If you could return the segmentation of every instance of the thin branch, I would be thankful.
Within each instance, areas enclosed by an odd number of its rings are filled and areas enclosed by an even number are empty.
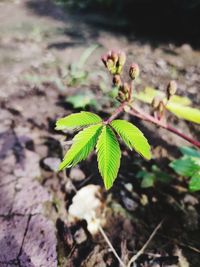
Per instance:
[[[156,234],[158,230],[159,230],[162,225],[164,220],[162,220],[157,226],[152,233],[147,241],[144,245],[137,253],[137,254],[132,257],[128,263],[128,267],[131,267],[131,264],[135,262],[144,252],[147,247]]]
[[[127,102],[124,102],[120,104],[120,105],[108,119],[103,122],[106,124],[108,124],[112,122],[115,118],[119,116],[119,114],[123,112],[124,110],[124,108],[127,104]]]
[[[126,102],[121,103],[120,105],[108,119],[104,121],[105,124],[109,124],[110,123],[123,112],[126,106],[128,106],[131,108],[128,110],[126,110],[126,112],[132,115],[141,119],[152,123],[169,131],[175,134],[184,139],[196,147],[200,149],[200,142],[190,137],[179,131],[175,128],[159,119],[146,113],[138,108],[134,107],[129,103],[125,101]]]
[[[157,125],[169,131],[174,133],[192,144],[197,147],[200,148],[200,142],[191,138],[184,134],[180,132],[176,129],[166,123],[161,120],[159,120],[156,118],[144,112],[139,110],[138,108],[136,109],[135,107],[131,106],[131,109],[128,111],[127,112],[132,115],[137,117],[143,120],[148,121]]]
[[[98,228],[99,226],[99,230],[104,238],[106,242],[117,259],[122,267],[126,267],[122,260],[121,259],[112,245],[103,229],[99,224]]]

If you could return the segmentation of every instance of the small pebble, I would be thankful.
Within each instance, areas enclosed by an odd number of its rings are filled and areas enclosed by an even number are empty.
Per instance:
[[[81,169],[77,168],[72,168],[70,172],[69,176],[72,180],[77,182],[80,181],[84,180],[85,179],[85,175],[83,171]]]
[[[77,244],[80,244],[86,241],[87,240],[87,236],[83,228],[81,228],[77,230],[74,235],[74,238]]]
[[[59,163],[60,165],[61,161],[59,158],[53,157],[48,157],[44,159],[43,162],[43,163],[45,166],[46,167],[52,171],[57,172],[59,168]]]

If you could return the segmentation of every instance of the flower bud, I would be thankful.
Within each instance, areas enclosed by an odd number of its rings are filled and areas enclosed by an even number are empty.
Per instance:
[[[115,73],[116,68],[114,63],[112,59],[108,59],[106,63],[107,68],[112,74],[116,74]]]
[[[112,75],[119,74],[121,74],[123,66],[124,66],[126,60],[126,56],[124,52],[109,51],[106,55],[102,57],[102,62],[103,62],[105,66],[109,71]]]
[[[158,111],[161,118],[165,109],[165,106],[163,102],[161,100],[160,104],[159,102]]]
[[[107,54],[107,57],[110,58],[111,58],[112,52],[110,49]]]
[[[109,57],[113,60],[114,64],[116,64],[118,60],[119,56],[118,58],[118,53],[114,51],[111,51],[111,57]]]
[[[120,51],[118,55],[119,59],[118,57],[118,65],[122,67],[123,67],[126,61],[126,56],[125,52],[121,51]]]
[[[106,68],[107,66],[107,56],[105,55],[101,57],[101,59],[103,63],[105,66]]]
[[[175,95],[175,94],[177,90],[177,85],[176,81],[172,80],[173,81],[170,81],[167,87],[167,93],[166,91],[167,95],[167,99],[169,100],[171,96]]]
[[[121,79],[120,75],[117,74],[113,76],[113,85],[118,87],[121,86]]]
[[[139,76],[140,72],[140,70],[138,64],[134,64],[136,63],[132,64],[129,70],[129,75],[132,80],[134,80]]]
[[[119,90],[118,95],[116,99],[120,102],[124,102],[126,99],[126,98],[125,94],[121,91],[120,92]]]
[[[162,102],[162,98],[158,95],[159,96],[155,96],[152,101],[151,106],[154,108],[152,109],[156,109],[155,110],[159,108],[160,103]]]
[[[120,87],[120,91],[121,91],[126,94],[127,93],[129,93],[130,89],[129,85],[127,84],[129,83],[125,83]]]

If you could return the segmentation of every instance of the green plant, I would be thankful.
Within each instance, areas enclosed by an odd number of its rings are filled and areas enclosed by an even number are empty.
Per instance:
[[[170,167],[179,175],[182,177],[185,177],[189,179],[189,190],[192,191],[196,191],[200,190],[200,152],[192,148],[188,147],[182,147],[180,149],[183,155],[180,159],[175,160],[170,163]]]
[[[68,71],[67,72],[65,76],[65,78],[67,78],[66,82],[68,86],[70,86],[81,85],[85,83],[88,77],[89,73],[84,68],[85,64],[90,56],[95,51],[98,46],[96,45],[92,45],[86,49],[85,50],[80,57],[79,61],[75,63],[69,65]]]
[[[145,168],[140,171],[136,174],[136,177],[141,180],[141,186],[142,188],[146,188],[153,187],[154,186],[156,182],[168,183],[172,180],[172,176],[168,175],[166,172],[162,171],[161,171],[159,167],[155,165],[154,164],[151,168],[151,171],[147,171]]]
[[[126,60],[126,55],[122,52],[111,51],[106,55],[102,57],[102,61],[112,76],[114,86],[118,91],[117,99],[120,104],[109,118],[104,120],[97,115],[90,112],[82,112],[70,115],[64,118],[59,119],[56,124],[56,130],[75,129],[79,130],[83,128],[73,139],[73,144],[66,154],[60,166],[59,170],[73,166],[82,160],[86,159],[91,152],[96,148],[98,165],[100,173],[103,178],[106,189],[111,188],[117,175],[120,164],[121,152],[117,137],[120,137],[129,148],[134,150],[148,160],[151,158],[150,146],[143,134],[136,126],[125,120],[116,119],[122,112],[126,112],[143,120],[149,121],[174,133],[200,148],[200,143],[187,136],[171,126],[167,124],[165,114],[167,109],[178,116],[196,123],[200,123],[200,111],[188,106],[190,103],[189,99],[180,97],[175,95],[178,86],[172,80],[167,87],[166,93],[161,93],[151,89],[149,94],[147,91],[138,93],[134,92],[134,82],[139,75],[140,71],[137,64],[132,64],[129,69],[130,83],[122,82],[121,74]],[[153,111],[153,116],[140,109],[135,101],[137,99],[151,104]]]
[[[103,178],[106,189],[109,189],[112,185],[117,175],[120,164],[121,153],[118,141],[115,132],[118,134],[130,149],[134,148],[139,153],[145,158],[150,159],[151,156],[150,151],[150,147],[145,137],[139,129],[130,123],[124,120],[109,120],[104,121],[98,116],[89,112],[79,112],[81,113],[72,114],[64,118],[58,120],[56,126],[56,130],[62,130],[68,128],[74,129],[82,127],[87,127],[74,136],[73,144],[65,156],[60,166],[59,170],[76,165],[79,161],[86,159],[96,146],[98,164],[99,170]]]

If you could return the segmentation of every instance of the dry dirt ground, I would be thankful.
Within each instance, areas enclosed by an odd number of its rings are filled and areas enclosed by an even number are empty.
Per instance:
[[[141,66],[141,82],[138,86],[150,85],[163,90],[170,79],[178,79],[180,95],[184,94],[191,98],[197,107],[200,102],[200,52],[187,44],[177,46],[172,43],[153,45],[147,40],[142,42],[132,35],[128,37],[118,32],[113,33],[100,26],[98,17],[91,16],[89,24],[86,15],[73,15],[48,1],[12,1],[6,0],[0,2],[0,157],[0,267],[29,267],[118,266],[118,263],[105,242],[101,234],[91,235],[84,221],[68,222],[68,210],[74,196],[78,190],[92,184],[97,186],[103,208],[103,226],[109,238],[124,262],[140,249],[160,221],[165,218],[162,228],[140,260],[134,266],[193,266],[199,267],[200,257],[199,195],[183,192],[172,187],[144,190],[140,188],[134,176],[140,165],[147,164],[135,155],[135,159],[125,152],[119,177],[114,187],[109,193],[104,191],[96,166],[95,159],[91,158],[73,171],[57,174],[57,166],[63,155],[62,144],[66,136],[53,130],[56,119],[70,113],[74,110],[62,100],[67,96],[86,89],[89,85],[69,87],[62,81],[62,72],[70,63],[77,62],[85,49],[93,44],[100,45],[89,59],[86,69],[90,71],[104,70],[99,58],[101,54],[112,48],[124,49],[127,53],[129,61],[133,60]],[[138,123],[149,138],[154,154],[154,161],[150,164],[156,163],[165,168],[165,160],[179,155],[177,146],[188,145],[185,141],[163,130],[156,130],[152,125]],[[172,120],[184,132],[197,138],[199,137],[199,129],[191,124]],[[93,80],[91,87],[99,83]]]

